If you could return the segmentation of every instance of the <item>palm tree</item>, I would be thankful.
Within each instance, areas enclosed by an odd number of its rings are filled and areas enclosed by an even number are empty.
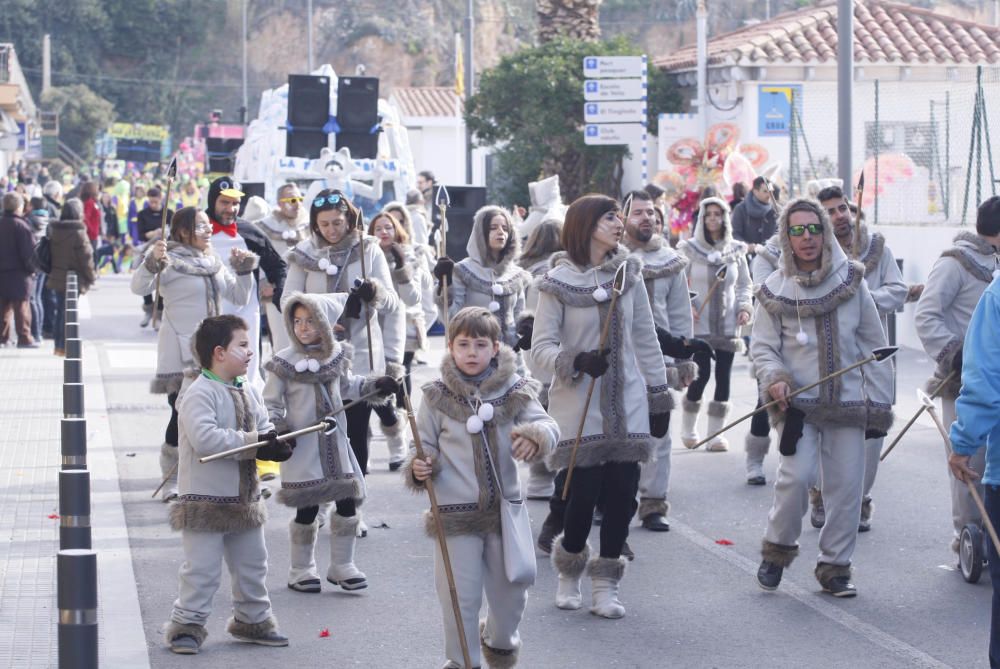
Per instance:
[[[580,40],[593,41],[600,39],[599,12],[601,0],[536,0],[536,10],[539,24],[538,33],[539,42],[544,43],[561,36]]]

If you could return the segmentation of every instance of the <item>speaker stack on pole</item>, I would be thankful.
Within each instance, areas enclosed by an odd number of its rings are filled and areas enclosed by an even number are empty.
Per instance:
[[[448,244],[447,251],[448,256],[457,262],[467,256],[466,245],[472,233],[474,216],[479,209],[486,205],[486,191],[485,187],[465,186],[448,186],[447,189],[451,203],[447,210],[448,229],[447,240]]]
[[[336,149],[348,147],[352,158],[371,159],[376,158],[378,147],[379,120],[378,111],[379,79],[374,77],[340,77],[338,81],[336,121],[340,128],[336,136]]]
[[[286,155],[311,159],[318,158],[322,149],[328,146],[328,134],[330,130],[330,78],[325,76],[299,75],[288,75],[288,116],[286,126]]]

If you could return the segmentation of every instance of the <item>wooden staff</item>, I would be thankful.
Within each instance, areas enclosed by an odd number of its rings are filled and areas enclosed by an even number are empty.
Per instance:
[[[572,449],[568,466],[566,479],[561,496],[564,501],[568,498],[573,471],[575,466],[576,458],[581,441],[590,404],[595,389],[597,378],[591,376],[583,409]],[[624,288],[626,262],[622,262],[619,267],[613,279],[610,307],[607,317],[603,325],[597,351],[603,351],[606,346],[610,331],[610,324],[614,317],[616,303]]]
[[[450,198],[446,186],[439,186],[435,196],[435,204],[439,207],[440,216],[439,241],[438,258],[447,257],[447,208],[450,204]],[[448,282],[446,277],[442,277],[441,282],[441,292],[443,304],[442,313],[444,320],[445,336],[447,340],[448,331],[450,326],[450,308],[449,299]]]
[[[359,251],[361,268],[362,280],[367,281],[366,253],[364,240],[365,236],[364,225],[364,216],[360,209],[358,209],[357,227],[359,240]],[[365,323],[367,339],[369,370],[374,371],[373,345],[372,341],[371,318],[370,302],[365,301]]]
[[[161,224],[161,232],[160,239],[166,241],[167,233],[167,215],[169,207],[171,188],[177,172],[177,163],[175,155],[169,164],[166,177],[167,181],[166,189],[162,207]],[[153,299],[153,306],[152,325],[155,329],[157,325],[159,312],[158,306],[159,300],[159,293],[161,273],[158,273],[156,277]]]
[[[975,483],[965,480],[966,485],[982,517],[984,524],[993,543],[995,550],[1000,554],[1000,540],[989,516]],[[933,399],[923,391],[917,390],[923,405],[934,421],[944,441],[949,457],[953,452],[951,441],[948,432],[945,428],[939,416]]]
[[[857,212],[855,216],[854,227],[854,234],[852,242],[852,255],[856,258],[860,257],[861,231],[862,202],[864,187],[864,170],[862,170],[857,187],[856,202]]]
[[[702,303],[697,310],[695,316],[695,320],[699,319],[704,309],[710,302],[714,294],[725,279],[728,271],[728,265],[723,265],[715,274],[716,278]]]
[[[455,618],[463,656],[465,667],[472,667],[471,658],[466,637],[460,606],[455,579],[453,572],[445,534],[432,477],[428,477],[423,483],[429,497],[431,513],[436,530],[438,546],[443,559],[453,612]],[[416,458],[425,461],[425,456],[420,435],[407,390],[404,384],[403,395],[407,416],[413,438]]]
[[[820,385],[830,380],[871,362],[879,362],[889,359],[897,352],[899,347],[893,346],[874,348],[872,355],[835,372],[827,375],[815,382],[791,392],[785,398],[773,400],[762,405],[751,412],[726,425],[721,429],[695,444],[690,448],[695,449],[727,431],[736,425],[762,411],[779,404],[782,400],[786,401],[796,396]]]
[[[900,432],[880,456],[880,462],[885,460],[888,455],[900,441],[903,436],[919,417],[923,412],[927,410],[927,406],[922,403],[920,407],[911,418],[904,426]],[[956,372],[952,371],[937,385],[930,395],[932,399],[937,397],[944,387],[954,376]],[[918,388],[918,397],[920,392]]]

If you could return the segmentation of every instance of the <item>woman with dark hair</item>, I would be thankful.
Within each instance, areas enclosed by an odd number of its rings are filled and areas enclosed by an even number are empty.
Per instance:
[[[83,221],[95,256],[100,239],[103,221],[103,213],[98,202],[99,192],[97,181],[87,181],[82,184],[80,191],[80,198],[83,204]]]
[[[177,425],[178,415],[174,406],[183,382],[185,370],[199,366],[191,347],[191,339],[203,319],[222,314],[222,298],[241,306],[248,304],[254,285],[252,274],[258,263],[258,256],[247,251],[233,249],[229,263],[236,271],[236,277],[215,253],[211,246],[212,227],[205,213],[192,207],[186,207],[177,212],[172,220],[169,241],[159,240],[150,245],[136,267],[131,280],[131,291],[138,296],[154,293],[159,275],[159,293],[164,302],[163,321],[158,333],[158,349],[156,374],[151,384],[151,393],[165,394],[172,411],[159,458],[164,479],[177,462],[178,429]],[[165,503],[177,496],[176,473],[164,488],[162,498]]]
[[[404,373],[401,363],[403,351],[402,338],[388,339],[382,328],[385,317],[401,308],[399,298],[392,289],[392,278],[389,266],[377,240],[358,230],[361,213],[341,190],[324,189],[315,196],[309,207],[310,236],[295,246],[286,256],[289,268],[285,283],[286,294],[301,293],[349,293],[343,315],[334,326],[334,333],[353,347],[353,370],[360,375],[387,374],[399,379]],[[347,435],[364,474],[368,474],[369,421],[373,406],[363,403],[347,410]],[[365,318],[370,320],[373,369],[369,365],[369,347]],[[361,253],[365,258],[367,279],[362,280]],[[391,419],[398,419],[393,412]]]
[[[639,261],[621,244],[624,228],[617,202],[603,195],[584,195],[568,208],[562,232],[563,251],[552,256],[552,267],[540,281],[531,352],[532,368],[552,376],[548,412],[558,422],[563,439],[549,458],[548,464],[554,471],[568,467],[583,412],[583,428],[565,512],[564,532],[552,542],[552,562],[560,577],[555,603],[562,609],[581,608],[580,579],[586,568],[594,584],[592,614],[619,619],[625,612],[617,594],[625,563],[621,555],[637,493],[641,462],[649,459],[652,447],[650,436],[661,437],[666,433],[671,404],[666,375]],[[599,497],[605,511],[600,531],[600,556],[591,558],[587,540]],[[624,273],[624,285],[611,313],[613,281],[620,268]],[[610,318],[609,337],[604,348],[598,350],[602,325]],[[584,405],[590,380],[595,384],[592,403]]]
[[[522,332],[522,321],[525,317],[525,291],[532,277],[516,264],[520,253],[520,243],[509,212],[499,206],[487,205],[476,212],[466,249],[469,256],[456,264],[446,256],[439,259],[433,271],[435,278],[449,282],[449,315],[453,316],[465,306],[487,307],[501,324],[501,342],[510,346],[517,344]]]
[[[67,272],[73,271],[77,274],[80,295],[85,293],[95,281],[92,247],[89,242],[83,222],[83,204],[79,199],[69,198],[62,207],[59,221],[50,222],[46,233],[50,241],[52,261],[52,268],[46,281],[47,287],[56,293],[53,308],[53,325],[54,353],[58,356],[65,356],[64,310],[66,281]]]
[[[715,433],[723,426],[730,411],[730,379],[735,353],[744,347],[739,328],[749,325],[753,311],[751,299],[752,285],[746,258],[747,248],[744,243],[733,239],[729,205],[718,196],[702,199],[699,209],[698,223],[691,238],[680,243],[677,250],[690,260],[687,270],[690,289],[697,293],[692,305],[695,311],[694,336],[706,340],[715,352],[715,388],[713,400],[708,405],[708,432]],[[711,356],[703,351],[693,355],[699,369],[697,378],[688,388],[683,404],[681,438],[686,447],[691,448],[701,440],[697,432],[697,422],[703,394],[711,375]],[[707,451],[728,451],[728,441],[719,435],[706,444]]]

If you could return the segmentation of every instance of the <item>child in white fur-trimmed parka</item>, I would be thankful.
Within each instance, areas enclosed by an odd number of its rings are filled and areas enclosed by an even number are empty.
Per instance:
[[[472,665],[480,667],[481,656],[491,668],[514,667],[521,643],[518,628],[525,607],[529,585],[512,583],[505,574],[499,495],[513,502],[523,499],[516,460],[531,462],[544,457],[559,440],[559,427],[537,400],[537,382],[522,377],[516,372],[517,360],[513,350],[501,344],[501,325],[488,309],[480,307],[467,307],[458,312],[451,321],[448,337],[448,353],[441,363],[441,379],[423,386],[423,400],[417,417],[418,431],[426,460],[419,460],[412,453],[403,468],[406,484],[415,491],[423,491],[426,479],[433,478],[460,605],[464,629]],[[443,617],[447,667],[465,667],[441,554],[435,551],[435,580]],[[477,622],[484,590],[489,610],[481,631]],[[427,531],[433,537],[436,529],[428,513]],[[533,550],[523,559],[535,560]]]

